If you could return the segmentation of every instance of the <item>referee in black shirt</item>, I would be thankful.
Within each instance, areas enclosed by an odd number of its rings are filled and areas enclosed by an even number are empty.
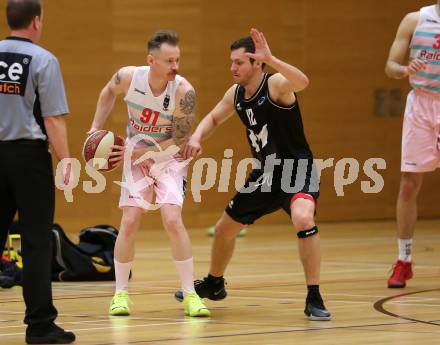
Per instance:
[[[28,325],[26,331],[26,342],[30,344],[72,343],[75,339],[75,335],[60,328],[53,323],[58,314],[52,302],[51,275],[51,229],[53,224],[55,191],[51,157],[48,147],[49,142],[59,160],[70,157],[64,116],[68,110],[62,77],[57,59],[49,52],[35,44],[39,40],[42,29],[43,14],[40,0],[8,0],[6,11],[8,24],[11,30],[11,35],[0,42],[0,246],[4,246],[8,230],[17,211],[21,228],[23,264],[23,293],[26,309],[24,322]],[[64,167],[64,183],[68,183],[70,176],[70,164]]]

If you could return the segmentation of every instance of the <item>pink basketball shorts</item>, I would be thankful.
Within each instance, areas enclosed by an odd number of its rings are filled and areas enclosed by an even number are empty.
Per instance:
[[[144,164],[141,164],[124,168],[119,206],[120,208],[128,206],[143,208],[145,211],[149,209],[151,204],[155,203],[156,205],[167,204],[182,206],[185,194],[187,170],[187,166],[176,161],[165,164],[157,163],[148,169]]]
[[[413,90],[408,94],[403,125],[401,171],[404,172],[427,172],[435,170],[440,164],[440,95],[433,94],[420,90]]]

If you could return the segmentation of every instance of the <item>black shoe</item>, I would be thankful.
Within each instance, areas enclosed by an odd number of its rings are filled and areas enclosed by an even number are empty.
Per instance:
[[[225,287],[225,282],[224,278],[219,278],[219,282],[214,282],[212,278],[206,277],[202,280],[195,280],[194,284],[197,295],[201,298],[207,298],[211,300],[217,301],[226,298],[227,294]],[[182,303],[183,300],[183,290],[179,290],[175,292],[175,299]]]
[[[312,297],[308,296],[307,297],[304,312],[306,316],[308,316],[310,320],[315,321],[327,321],[331,320],[331,315],[329,311],[325,308],[323,301],[320,295]]]
[[[26,331],[26,343],[29,344],[69,344],[75,341],[76,337],[75,337],[74,333],[66,331],[59,327],[54,324],[48,331],[38,330]]]

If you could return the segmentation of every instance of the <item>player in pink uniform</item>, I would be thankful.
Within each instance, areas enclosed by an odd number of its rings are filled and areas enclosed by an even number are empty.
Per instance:
[[[408,96],[405,113],[402,138],[401,182],[397,205],[397,219],[399,256],[388,282],[388,288],[404,288],[407,280],[413,277],[411,251],[415,225],[417,218],[417,196],[422,185],[423,173],[433,171],[440,166],[440,20],[440,0],[436,5],[428,6],[405,16],[400,25],[395,39],[392,45],[386,67],[386,73],[390,78],[400,79],[409,77],[412,89]],[[410,63],[406,65],[408,46],[410,50]]]
[[[124,94],[128,109],[129,120],[127,126],[127,151],[134,146],[129,160],[124,162],[123,182],[119,206],[123,211],[119,235],[116,242],[115,252],[116,291],[109,309],[110,315],[129,315],[128,281],[134,257],[135,245],[135,235],[138,230],[143,212],[147,211],[153,203],[155,197],[156,205],[160,205],[163,223],[171,242],[172,253],[185,295],[184,308],[186,316],[209,316],[209,311],[195,292],[193,283],[194,267],[190,240],[182,221],[181,211],[185,189],[186,165],[175,158],[180,146],[184,144],[190,133],[195,116],[195,92],[191,84],[178,74],[180,55],[178,35],[173,31],[162,31],[155,34],[148,43],[147,66],[136,67],[130,66],[121,68],[106,85],[100,94],[95,115],[90,132],[104,128],[104,124],[112,109],[117,95]],[[114,160],[121,160],[125,149],[119,146],[120,151],[115,154]],[[136,165],[136,160],[143,161]],[[145,160],[145,156],[151,157]]]

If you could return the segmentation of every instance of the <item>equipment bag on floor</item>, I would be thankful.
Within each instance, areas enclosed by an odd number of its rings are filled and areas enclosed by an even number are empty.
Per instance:
[[[53,246],[53,261],[52,266],[53,280],[58,281],[84,281],[115,280],[113,252],[118,232],[114,227],[107,225],[99,225],[81,230],[79,235],[80,241],[78,245],[71,242],[64,232],[60,225],[55,224],[52,230]]]
[[[16,285],[21,285],[22,275],[22,268],[18,267],[16,262],[11,260],[7,257],[1,257],[0,262],[0,288],[10,288]]]

